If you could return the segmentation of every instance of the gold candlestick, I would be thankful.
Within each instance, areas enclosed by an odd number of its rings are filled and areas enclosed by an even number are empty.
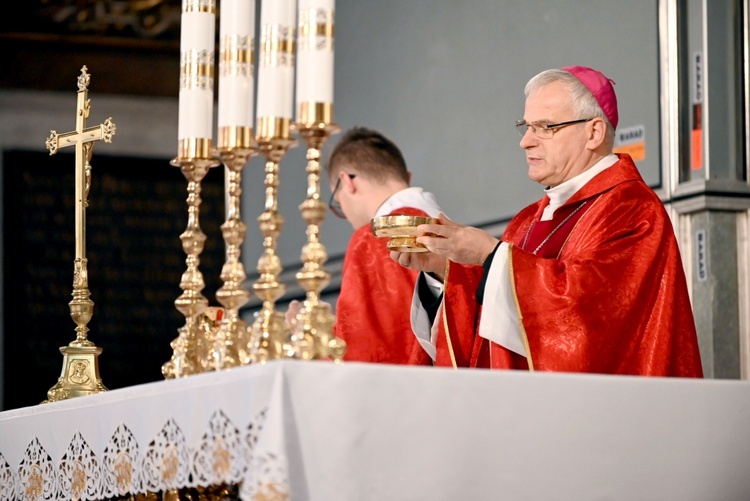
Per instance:
[[[178,337],[172,341],[173,355],[162,367],[162,373],[166,379],[182,377],[202,372],[212,368],[209,362],[213,345],[212,332],[213,326],[203,315],[208,307],[208,300],[201,292],[205,286],[204,278],[199,268],[200,261],[199,257],[203,250],[206,236],[201,229],[199,219],[201,200],[201,183],[210,168],[221,164],[218,160],[210,156],[211,140],[203,138],[191,138],[180,141],[180,154],[169,163],[173,166],[179,167],[188,182],[187,190],[188,218],[187,228],[180,236],[183,249],[187,256],[186,261],[187,268],[181,277],[180,288],[184,291],[175,301],[175,306],[186,318],[186,324],[178,330]]]
[[[252,349],[251,362],[258,363],[289,356],[288,338],[290,333],[283,314],[275,310],[275,301],[285,293],[285,286],[277,279],[282,271],[281,261],[276,253],[277,239],[283,228],[284,218],[278,211],[277,193],[279,182],[279,163],[290,147],[295,145],[296,141],[290,137],[289,119],[274,119],[265,117],[260,120],[258,126],[259,134],[256,138],[259,150],[266,159],[265,170],[265,210],[258,218],[259,226],[264,238],[263,243],[264,250],[258,262],[259,279],[253,284],[253,291],[263,302],[261,310],[257,313],[252,328]]]
[[[225,307],[226,313],[221,323],[215,343],[213,360],[216,370],[248,364],[251,359],[251,339],[248,327],[238,314],[239,308],[248,302],[251,293],[243,286],[246,276],[243,263],[240,261],[241,247],[246,234],[246,226],[242,220],[240,205],[242,190],[241,185],[242,171],[251,157],[257,154],[258,148],[252,136],[252,127],[229,127],[221,130],[217,152],[226,168],[227,176],[227,217],[221,227],[226,246],[226,261],[222,269],[220,277],[225,283],[217,290],[216,298]]]
[[[110,143],[116,131],[115,123],[109,118],[102,124],[86,128],[86,122],[90,113],[90,101],[87,96],[90,76],[87,72],[87,67],[83,66],[78,81],[76,131],[60,134],[53,130],[45,143],[52,156],[61,148],[75,145],[76,155],[75,195],[76,199],[75,228],[76,234],[76,256],[74,264],[73,299],[69,304],[71,316],[76,325],[76,339],[67,346],[59,348],[64,357],[62,373],[56,384],[47,392],[47,399],[41,403],[51,402],[108,391],[99,376],[98,356],[103,351],[87,338],[88,329],[87,325],[93,316],[93,302],[89,297],[85,234],[87,200],[91,184],[91,159],[94,141],[101,140]]]
[[[308,183],[307,198],[299,207],[301,214],[307,225],[307,242],[301,252],[303,267],[296,275],[296,279],[306,292],[306,297],[296,319],[294,332],[291,337],[291,347],[295,358],[307,360],[312,359],[329,358],[337,362],[342,360],[347,346],[344,341],[334,335],[333,328],[335,318],[328,305],[320,301],[320,292],[330,283],[331,275],[323,268],[328,257],[325,247],[320,240],[320,226],[326,215],[326,207],[320,198],[320,151],[329,136],[339,131],[338,125],[321,121],[314,121],[295,124],[295,128],[307,145],[307,162]],[[330,117],[331,113],[324,105],[320,117]],[[299,112],[301,117],[307,117],[311,114],[305,108]]]
[[[178,336],[170,343],[174,351],[170,360],[162,365],[162,373],[166,379],[191,375],[213,368],[210,362],[217,327],[213,315],[217,308],[208,309],[208,301],[201,291],[206,286],[199,268],[200,258],[206,238],[199,225],[201,184],[209,169],[221,163],[212,156],[212,140],[211,125],[213,116],[214,60],[216,0],[183,0],[181,17],[179,114],[178,135],[178,155],[170,161],[171,166],[179,167],[188,182],[187,188],[188,220],[187,228],[180,236],[186,257],[187,268],[181,277],[180,286],[183,292],[175,301],[175,306],[185,317],[185,325],[178,329]]]

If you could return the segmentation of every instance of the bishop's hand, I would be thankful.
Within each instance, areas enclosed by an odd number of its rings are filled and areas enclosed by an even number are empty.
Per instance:
[[[483,230],[469,226],[459,224],[447,218],[443,213],[438,218],[440,224],[425,224],[417,227],[418,235],[417,242],[423,245],[433,254],[457,263],[469,265],[481,265],[496,247],[500,241]]]

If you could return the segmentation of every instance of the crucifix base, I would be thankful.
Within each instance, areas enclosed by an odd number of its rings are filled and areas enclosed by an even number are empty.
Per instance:
[[[99,393],[106,392],[107,388],[103,384],[99,374],[98,357],[102,352],[102,348],[94,346],[74,346],[68,345],[59,349],[64,356],[62,373],[56,384],[47,392],[47,399],[41,403],[46,403]]]

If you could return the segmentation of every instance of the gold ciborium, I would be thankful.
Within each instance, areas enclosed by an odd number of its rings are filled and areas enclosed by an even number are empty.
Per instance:
[[[428,250],[424,246],[416,241],[418,235],[417,226],[424,224],[439,224],[438,219],[424,216],[400,215],[389,215],[374,218],[371,223],[372,233],[377,237],[389,239],[388,246],[389,250],[403,252],[425,252]]]

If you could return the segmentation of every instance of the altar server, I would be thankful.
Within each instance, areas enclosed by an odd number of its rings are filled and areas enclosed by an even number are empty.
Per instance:
[[[432,365],[432,360],[420,346],[411,329],[410,322],[411,300],[418,272],[400,266],[389,257],[388,239],[375,237],[370,225],[374,218],[393,214],[437,217],[441,212],[434,195],[420,187],[410,186],[411,173],[398,146],[381,132],[364,127],[354,127],[346,132],[332,150],[326,168],[332,193],[329,205],[333,214],[347,220],[354,230],[347,247],[343,261],[341,289],[336,305],[335,334],[346,342],[345,361],[422,365]],[[302,305],[293,300],[286,316],[291,323]]]

